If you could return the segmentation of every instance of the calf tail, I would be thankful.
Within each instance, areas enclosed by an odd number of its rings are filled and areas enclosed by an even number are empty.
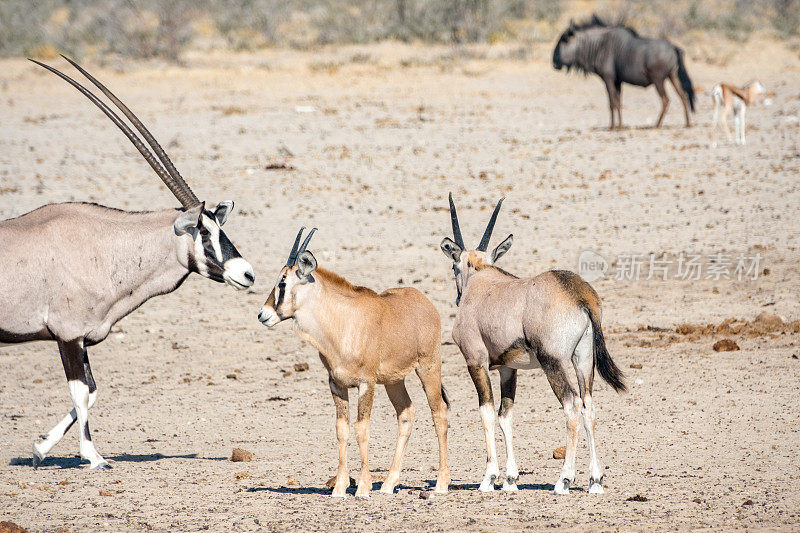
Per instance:
[[[450,409],[451,404],[445,388],[444,389],[444,385],[442,385],[441,388],[441,392],[442,398],[446,405],[447,409]]]
[[[683,59],[683,52],[680,48],[676,47],[675,48],[677,54],[678,70],[678,76],[682,87],[688,97],[691,110],[693,113],[695,110],[695,95],[692,83],[686,70]]]
[[[627,387],[624,381],[624,375],[614,362],[607,350],[603,334],[598,316],[588,308],[586,310],[590,320],[593,332],[594,360],[594,364],[602,378],[617,392],[627,392]]]

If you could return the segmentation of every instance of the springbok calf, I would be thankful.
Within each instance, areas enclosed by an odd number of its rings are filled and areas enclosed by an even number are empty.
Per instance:
[[[754,103],[766,94],[766,89],[759,81],[751,81],[741,88],[725,83],[716,84],[712,91],[712,99],[714,103],[714,113],[712,123],[712,145],[716,148],[718,124],[720,120],[729,143],[731,139],[731,134],[727,124],[727,118],[732,109],[734,116],[734,125],[736,144],[745,145],[745,116],[746,108]],[[722,115],[718,112],[722,108]]]
[[[516,387],[517,369],[542,368],[566,415],[568,435],[565,458],[561,474],[554,487],[556,494],[567,494],[575,476],[575,455],[580,417],[587,432],[590,455],[589,493],[603,493],[603,472],[596,454],[594,437],[595,417],[592,395],[594,368],[617,391],[626,391],[622,374],[607,352],[600,324],[600,300],[593,288],[574,273],[565,271],[549,271],[532,278],[520,279],[493,265],[511,246],[514,237],[510,235],[489,254],[487,250],[502,200],[498,202],[478,247],[469,251],[464,244],[453,200],[450,194],[451,221],[455,241],[445,237],[440,245],[445,255],[452,259],[457,291],[458,310],[453,331],[453,339],[460,348],[477,391],[487,450],[487,467],[479,490],[492,491],[499,474],[494,431],[495,425],[494,402],[488,370],[498,368],[501,380],[500,426],[503,431],[507,454],[506,478],[502,489],[515,492],[519,473],[514,456],[512,438],[512,411]],[[570,368],[574,369],[578,393],[573,384]]]
[[[347,462],[347,444],[349,436],[349,415],[348,388],[357,388],[359,396],[355,428],[361,460],[356,497],[368,497],[372,482],[368,462],[369,422],[376,384],[383,384],[398,417],[398,437],[394,456],[387,476],[380,491],[391,494],[399,481],[401,466],[416,410],[405,388],[404,379],[414,369],[420,379],[431,409],[439,446],[439,468],[435,492],[447,493],[450,477],[447,458],[447,410],[449,403],[441,382],[441,323],[437,311],[427,298],[414,288],[393,288],[379,294],[367,288],[353,285],[334,273],[317,267],[317,260],[306,248],[315,228],[297,248],[305,228],[301,228],[276,284],[258,315],[259,320],[269,328],[292,317],[295,332],[315,348],[329,374],[329,383],[336,409],[336,430],[338,442],[339,463],[332,497],[345,497],[349,481]]]
[[[192,271],[218,282],[225,282],[237,289],[246,289],[254,283],[253,271],[220,228],[233,208],[233,202],[221,202],[212,213],[196,197],[154,138],[129,109],[98,81],[71,60],[67,59],[117,106],[143,136],[157,156],[158,161],[127,124],[106,104],[77,82],[49,66],[36,62],[70,83],[102,110],[127,136],[180,202],[184,208],[144,212],[127,212],[94,204],[70,203],[47,205],[19,217],[0,222],[0,270],[8,281],[0,286],[0,345],[50,339],[58,344],[74,408],[42,440],[33,444],[33,464],[36,468],[77,419],[80,429],[80,456],[90,462],[90,468],[111,468],[95,448],[89,432],[88,411],[97,399],[97,388],[90,367],[86,348],[105,339],[113,325],[152,297],[171,292],[178,288]]]

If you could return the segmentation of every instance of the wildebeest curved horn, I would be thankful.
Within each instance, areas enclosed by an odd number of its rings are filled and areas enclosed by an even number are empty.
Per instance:
[[[295,264],[297,258],[298,252],[298,247],[302,234],[305,229],[305,226],[302,226],[299,231],[297,235],[292,248],[286,263],[286,266],[291,267]]]
[[[317,231],[317,227],[315,227],[311,229],[309,233],[304,240],[297,252],[298,256],[305,251],[313,234]]]
[[[189,196],[175,181],[126,123],[111,109],[91,92],[73,79],[54,68],[33,59],[28,59],[33,62],[52,72],[69,83],[78,90],[100,109],[124,133],[171,191],[185,208],[194,207],[200,203],[193,195]]]
[[[118,107],[139,132],[151,147],[175,183],[183,192],[179,195],[175,195],[185,208],[194,207],[200,203],[199,200],[179,173],[164,150],[150,132],[125,104],[120,100],[105,86],[74,61],[61,53],[61,56],[71,64],[96,86],[110,100]]]
[[[503,196],[498,202],[492,214],[483,236],[477,248],[478,251],[487,251],[488,246],[490,242],[491,236],[495,225],[496,219],[500,210],[502,202],[505,200]]]
[[[461,232],[456,210],[453,199],[452,194],[453,193],[449,193],[449,201],[450,207],[451,221],[454,239],[457,245],[461,247],[462,251],[466,249]]]

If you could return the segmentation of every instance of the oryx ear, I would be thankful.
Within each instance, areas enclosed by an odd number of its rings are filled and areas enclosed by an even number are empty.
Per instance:
[[[440,247],[444,254],[449,257],[455,262],[459,261],[461,254],[463,251],[459,245],[449,238],[445,237],[440,243]]]
[[[174,231],[176,235],[180,236],[189,233],[194,239],[197,233],[200,217],[204,209],[204,203],[199,204],[199,205],[185,211],[176,219],[173,225]]]
[[[508,251],[513,243],[513,234],[510,234],[507,238],[500,243],[491,253],[491,260],[493,264],[503,255]]]
[[[214,212],[214,216],[218,223],[221,227],[225,223],[229,215],[232,211],[234,206],[234,201],[221,201],[217,206]]]
[[[309,277],[311,273],[315,271],[317,267],[317,262],[312,253],[308,251],[304,251],[297,257],[297,268],[296,273],[299,279],[305,279]]]

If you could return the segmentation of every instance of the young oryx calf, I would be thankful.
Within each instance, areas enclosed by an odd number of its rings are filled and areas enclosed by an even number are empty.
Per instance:
[[[731,142],[731,134],[727,124],[727,116],[733,109],[736,144],[745,145],[745,109],[767,93],[764,87],[759,81],[751,81],[741,88],[725,83],[717,84],[712,91],[712,97],[714,104],[714,112],[712,124],[712,145],[716,147],[717,143],[716,139],[717,135],[718,123],[720,119],[728,141]],[[718,111],[723,108],[721,116]]]
[[[567,417],[568,437],[564,464],[555,488],[556,494],[567,494],[575,476],[575,457],[580,417],[587,432],[590,455],[589,493],[603,493],[603,473],[596,454],[594,438],[595,416],[591,394],[595,367],[603,378],[617,391],[625,391],[623,376],[607,352],[600,324],[600,301],[596,292],[575,273],[564,271],[549,271],[532,278],[519,279],[493,265],[510,248],[513,238],[511,234],[489,254],[487,249],[502,201],[498,202],[478,247],[468,251],[462,238],[453,199],[450,194],[451,221],[455,241],[445,237],[440,247],[453,262],[459,306],[453,330],[453,339],[460,348],[477,391],[487,450],[487,468],[479,490],[491,491],[499,474],[494,433],[495,421],[493,396],[488,370],[498,368],[501,380],[500,426],[505,437],[507,456],[506,479],[502,489],[514,491],[519,473],[514,457],[512,441],[512,413],[518,369],[542,368]],[[571,367],[577,382],[578,393],[571,378]]]
[[[332,497],[345,497],[349,481],[347,465],[347,445],[349,434],[348,389],[357,387],[359,396],[357,420],[354,424],[362,463],[355,497],[368,497],[372,482],[368,464],[369,421],[376,383],[383,384],[396,411],[398,422],[398,438],[393,461],[380,492],[391,493],[399,480],[401,464],[412,426],[415,410],[404,384],[404,378],[414,369],[421,381],[431,409],[439,446],[439,469],[435,492],[447,493],[450,477],[447,458],[447,410],[449,403],[441,383],[441,327],[439,314],[429,300],[414,288],[394,288],[379,294],[367,288],[353,285],[334,273],[317,267],[317,261],[306,248],[315,228],[297,248],[305,227],[301,228],[276,284],[259,313],[258,319],[269,328],[290,317],[298,335],[318,350],[321,361],[329,373],[329,383],[337,413],[336,429],[339,449],[339,464]]]

